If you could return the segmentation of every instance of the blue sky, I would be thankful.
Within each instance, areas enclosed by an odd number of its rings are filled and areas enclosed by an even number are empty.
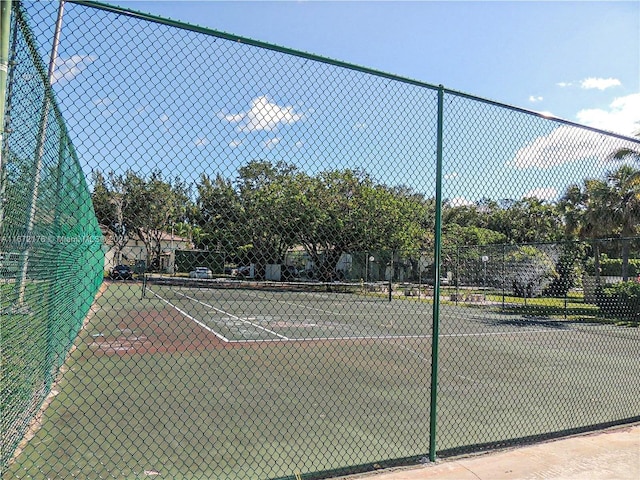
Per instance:
[[[67,5],[54,85],[76,148],[88,176],[92,170],[163,170],[195,182],[202,173],[235,178],[239,167],[254,159],[289,162],[310,173],[337,168],[362,168],[382,183],[407,185],[429,196],[434,195],[436,102],[435,91],[316,63],[228,41]],[[626,135],[640,130],[640,2],[157,2],[118,1],[121,6],[399,75]],[[457,97],[449,97],[445,107],[444,196],[453,204],[464,204],[485,198],[516,199],[532,196],[545,200],[557,200],[570,184],[601,176],[613,167],[606,156],[625,143],[552,121]],[[31,8],[48,10],[50,29],[56,4],[35,3]],[[43,28],[41,45],[47,45],[50,30]]]
[[[629,135],[640,128],[633,121],[640,122],[640,60],[640,2],[495,1],[456,2],[414,1],[410,2],[374,1],[283,1],[279,2],[219,1],[118,1],[113,3],[130,8],[180,20],[392,73],[537,111],[546,112],[562,118]]]

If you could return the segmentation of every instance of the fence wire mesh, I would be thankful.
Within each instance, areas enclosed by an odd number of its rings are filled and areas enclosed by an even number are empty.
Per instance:
[[[35,47],[33,38],[22,15],[15,15],[12,20],[11,56],[12,68],[9,75],[6,114],[8,131],[2,153],[2,200],[0,246],[0,306],[2,315],[0,337],[2,360],[1,409],[2,471],[27,430],[30,422],[51,390],[53,382],[87,314],[102,279],[102,237],[91,204],[90,193],[82,170],[69,139],[64,123],[46,79],[46,70]]]
[[[19,430],[3,420],[3,472],[9,478],[321,478],[393,465],[426,462],[436,447],[440,455],[485,448],[640,418],[640,379],[638,311],[640,255],[636,224],[640,201],[638,141],[589,129],[451,91],[174,22],[88,2],[66,2],[51,90],[44,69],[53,36],[57,3],[23,2],[14,5],[19,40],[13,46],[3,184],[6,199],[2,239],[29,232],[28,205],[35,190],[43,232],[62,224],[99,236],[98,245],[31,244],[21,250],[3,247],[3,406],[24,395],[33,406],[21,413]],[[64,337],[47,384],[49,388],[71,342],[77,342],[39,426],[31,425],[32,440],[13,453],[47,392],[28,378],[12,379],[4,355],[11,345],[30,367],[51,356],[51,334]],[[38,331],[5,329],[15,321],[20,264],[27,251],[34,301],[46,318],[74,317]],[[34,165],[39,117],[47,119],[46,158],[39,181]],[[442,191],[436,192],[439,152],[442,156]],[[437,382],[432,383],[432,359],[439,358]],[[94,295],[93,309],[84,329],[78,332]]]

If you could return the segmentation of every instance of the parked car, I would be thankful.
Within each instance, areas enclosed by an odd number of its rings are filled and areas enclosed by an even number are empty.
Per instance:
[[[192,278],[209,279],[213,278],[213,274],[211,270],[209,268],[205,267],[196,267],[195,270],[194,270],[189,273],[189,277]]]
[[[110,274],[110,278],[114,280],[133,280],[133,270],[127,265],[116,265],[111,269]]]

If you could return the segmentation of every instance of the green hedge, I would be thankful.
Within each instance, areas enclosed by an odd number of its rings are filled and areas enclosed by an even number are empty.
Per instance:
[[[614,318],[622,320],[628,320],[636,322],[640,319],[640,283],[633,281],[626,281],[598,288],[596,303],[603,313]]]
[[[604,276],[622,276],[622,259],[618,258],[607,258],[604,254],[600,261],[600,274]],[[640,273],[640,259],[629,259],[628,274],[630,278],[636,278]],[[586,270],[588,274],[593,275],[595,274],[594,262],[593,259],[589,259],[586,266]]]

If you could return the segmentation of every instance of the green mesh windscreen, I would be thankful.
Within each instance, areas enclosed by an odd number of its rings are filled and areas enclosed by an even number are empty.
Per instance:
[[[93,209],[89,190],[47,79],[46,72],[27,24],[20,10],[16,10],[12,19],[11,45],[12,51],[6,105],[8,130],[2,152],[2,208],[0,220],[0,282],[1,334],[0,341],[2,356],[1,396],[2,466],[3,470],[50,390],[53,382],[82,325],[102,279],[103,258],[101,233]]]

